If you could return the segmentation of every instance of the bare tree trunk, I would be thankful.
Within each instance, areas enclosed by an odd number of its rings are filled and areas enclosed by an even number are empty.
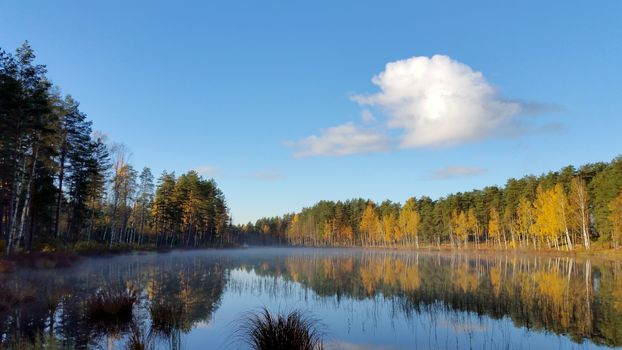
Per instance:
[[[57,239],[60,238],[60,217],[62,201],[63,193],[64,169],[65,171],[65,152],[61,151],[60,165],[59,178],[59,185],[58,189],[57,198],[55,218],[55,230],[54,235]]]
[[[565,234],[568,248],[571,250],[573,249],[572,241],[571,241],[568,228],[566,226],[565,230]]]
[[[138,244],[139,246],[142,244],[144,233],[144,203],[142,203],[141,206],[140,226],[140,235]]]
[[[29,213],[32,188],[33,181],[35,176],[36,166],[38,154],[38,146],[35,146],[33,150],[32,161],[32,165],[27,187],[26,192],[24,203],[22,210],[20,221],[18,236],[15,243],[15,250],[19,249],[19,245],[22,239],[23,239],[25,222]]]
[[[6,249],[8,256],[12,250],[13,241],[15,237],[17,229],[17,213],[19,209],[19,205],[25,174],[26,168],[26,164],[25,157],[22,157],[21,171],[19,175],[19,180],[14,187],[13,196],[11,206],[11,215],[9,227],[9,231],[7,245]],[[18,178],[17,169],[16,171],[15,178]],[[19,169],[19,165],[17,168]]]

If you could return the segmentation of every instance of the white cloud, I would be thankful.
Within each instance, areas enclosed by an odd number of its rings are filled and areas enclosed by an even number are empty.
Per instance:
[[[433,170],[430,175],[431,178],[437,180],[441,180],[459,177],[469,176],[473,176],[481,174],[487,171],[486,169],[476,167],[454,166],[449,166],[444,168]]]
[[[198,174],[204,176],[209,177],[214,176],[217,172],[217,168],[213,166],[205,165],[204,166],[200,166],[194,169]]]
[[[372,123],[372,122],[376,121],[376,119],[373,114],[369,110],[365,109],[361,111],[361,117],[362,121],[366,124]]]
[[[487,82],[481,72],[475,71],[468,66],[443,55],[436,55],[432,57],[416,57],[387,64],[385,70],[372,79],[373,83],[379,87],[381,91],[375,94],[354,96],[355,100],[361,104],[380,107],[388,116],[387,124],[389,128],[401,129],[403,133],[400,140],[400,146],[404,148],[438,146],[452,146],[493,136],[503,135],[509,132],[515,118],[521,111],[521,103],[502,99],[494,87]]]
[[[290,144],[296,148],[295,157],[325,156],[340,156],[364,153],[368,153],[385,151],[389,149],[387,137],[381,133],[360,128],[353,123],[347,123],[345,124],[321,130],[319,135],[313,135],[298,141]]]
[[[563,124],[551,124],[533,123],[526,116],[547,112],[561,111],[561,107],[532,102],[504,99],[481,73],[464,64],[443,55],[436,55],[431,57],[420,56],[388,63],[383,72],[373,77],[372,82],[380,88],[379,92],[367,95],[356,95],[352,98],[360,104],[377,108],[384,116],[381,124],[368,108],[361,111],[361,127],[353,122],[322,130],[319,134],[288,144],[297,147],[296,156],[336,156],[392,150],[398,148],[449,147],[493,137],[516,137],[528,133],[552,132],[562,130]],[[393,128],[396,133],[387,133]]]

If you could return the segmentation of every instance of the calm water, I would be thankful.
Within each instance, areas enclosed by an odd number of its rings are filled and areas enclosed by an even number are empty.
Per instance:
[[[23,301],[20,305],[0,313],[0,330],[4,344],[16,336],[33,338],[38,334],[52,335],[68,347],[124,349],[132,336],[148,339],[157,349],[244,349],[235,336],[236,323],[245,313],[264,306],[273,311],[299,309],[308,311],[321,321],[328,349],[586,349],[622,347],[622,262],[603,262],[536,256],[476,256],[463,254],[321,249],[258,248],[241,250],[213,250],[148,254],[88,259],[72,269],[43,271],[20,270],[14,274],[0,275],[0,285],[17,293]],[[139,292],[139,300],[134,310],[134,322],[115,329],[103,329],[89,324],[84,315],[84,300],[101,289],[132,289]],[[157,305],[175,305],[165,313]]]

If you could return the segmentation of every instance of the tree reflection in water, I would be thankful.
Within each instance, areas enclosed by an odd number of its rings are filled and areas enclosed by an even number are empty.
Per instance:
[[[593,343],[613,347],[622,346],[622,263],[582,260],[566,257],[501,255],[481,256],[462,254],[356,250],[268,249],[252,249],[139,255],[89,260],[78,267],[65,270],[43,271],[19,270],[15,273],[0,276],[0,302],[11,306],[0,308],[1,346],[53,337],[62,346],[76,348],[182,348],[185,334],[197,331],[197,326],[209,324],[225,296],[242,302],[263,296],[279,299],[297,298],[317,307],[326,304],[345,312],[334,338],[340,338],[339,332],[350,332],[353,327],[391,327],[391,324],[374,324],[385,310],[391,314],[391,323],[409,319],[413,332],[424,332],[430,347],[458,347],[440,330],[449,329],[468,345],[474,335],[488,327],[496,327],[495,336],[483,340],[486,348],[515,347],[510,336],[513,328],[522,327],[539,332],[544,331],[568,337],[578,344],[587,339]],[[134,310],[130,324],[96,327],[85,311],[85,301],[104,290],[129,290],[136,290]],[[349,316],[348,308],[360,307],[360,303],[369,306],[363,318]],[[492,321],[482,321],[483,315]]]

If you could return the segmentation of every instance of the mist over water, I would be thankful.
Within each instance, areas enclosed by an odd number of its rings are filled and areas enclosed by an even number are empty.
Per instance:
[[[20,302],[0,313],[0,333],[5,346],[13,339],[55,338],[58,344],[71,348],[125,349],[134,340],[139,339],[158,349],[244,349],[235,330],[244,313],[265,306],[271,311],[301,310],[320,320],[328,349],[584,349],[622,347],[622,263],[535,255],[470,255],[459,252],[415,252],[380,250],[285,248],[252,248],[227,250],[204,250],[162,253],[142,253],[104,258],[88,258],[75,267],[55,270],[19,270],[15,273],[0,275],[0,288],[17,296]],[[132,321],[117,325],[95,324],[85,314],[85,301],[103,290],[136,293]]]

